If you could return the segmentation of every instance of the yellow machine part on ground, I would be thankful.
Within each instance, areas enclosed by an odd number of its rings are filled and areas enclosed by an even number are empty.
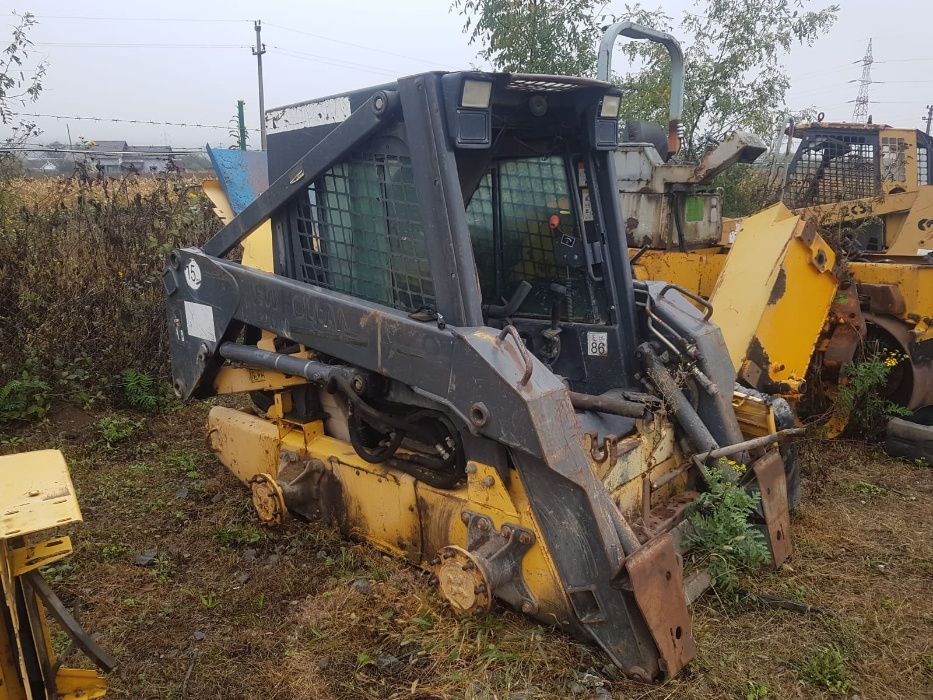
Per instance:
[[[32,585],[25,582],[31,573],[70,554],[72,550],[69,537],[54,537],[42,541],[26,540],[28,536],[45,533],[82,519],[75,492],[63,455],[57,450],[43,450],[0,457],[0,579],[3,591],[3,604],[0,608],[0,700],[45,700],[48,696],[64,700],[91,700],[105,696],[107,688],[106,681],[96,671],[59,667],[51,642],[43,605]]]

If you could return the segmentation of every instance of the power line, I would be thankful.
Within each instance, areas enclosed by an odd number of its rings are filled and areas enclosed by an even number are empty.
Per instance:
[[[63,120],[76,120],[102,122],[124,123],[148,125],[167,126],[176,126],[193,128],[216,129],[222,129],[227,130],[231,128],[230,126],[163,121],[136,119],[129,119],[102,117],[72,116],[68,115],[58,115],[39,113],[16,112],[11,114],[14,116],[22,116],[40,118],[47,118]],[[249,131],[260,131],[256,128],[250,128]]]
[[[184,155],[207,152],[205,149],[175,149],[167,151],[119,151],[113,150],[103,151],[75,148],[47,147],[21,146],[0,146],[0,152],[32,152],[84,154],[94,156],[129,155],[150,157]]]
[[[237,44],[189,44],[167,43],[96,43],[90,42],[86,43],[76,42],[34,42],[33,46],[41,46],[75,48],[144,48],[167,49],[234,49],[251,48],[247,45]]]
[[[269,47],[269,50],[275,53],[289,57],[302,60],[356,70],[360,70],[379,74],[394,78],[397,78],[400,73],[387,70],[379,67],[334,59],[314,54],[310,54],[274,45]]]
[[[926,84],[933,83],[933,80],[881,80],[877,81],[869,81],[873,84]],[[858,81],[851,80],[847,82],[853,83]]]
[[[163,17],[123,17],[101,16],[73,16],[51,15],[32,15],[38,19],[72,20],[89,21],[122,21],[169,22],[198,23],[230,23],[249,22],[252,20],[244,19],[220,18],[185,18]]]
[[[290,32],[352,47],[405,59],[422,63],[427,65],[436,66],[436,61],[432,61],[422,58],[411,56],[405,54],[379,49],[361,44],[347,41],[326,36],[273,23],[267,22],[266,25]]]
[[[246,19],[220,18],[193,18],[161,17],[130,17],[94,16],[33,15],[39,19],[73,20],[86,21],[166,22],[235,23],[252,22],[253,20]],[[435,66],[436,62],[423,58],[377,48],[358,43],[352,42],[269,22],[265,22],[266,26],[297,34],[352,47],[405,59],[422,63],[426,65]]]

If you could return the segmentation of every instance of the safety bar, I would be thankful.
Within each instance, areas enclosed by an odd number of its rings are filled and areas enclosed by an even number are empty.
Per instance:
[[[642,39],[663,45],[667,49],[671,62],[671,92],[669,114],[668,146],[671,153],[677,153],[681,144],[685,73],[684,55],[680,44],[672,35],[628,21],[622,21],[609,26],[604,32],[598,51],[597,78],[606,82],[610,79],[612,51],[617,37],[624,36],[634,39]]]

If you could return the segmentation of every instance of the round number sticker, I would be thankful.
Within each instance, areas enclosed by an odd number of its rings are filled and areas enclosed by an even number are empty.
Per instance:
[[[202,278],[201,271],[197,263],[194,259],[191,259],[185,268],[185,278],[187,283],[190,288],[196,290],[201,286]]]

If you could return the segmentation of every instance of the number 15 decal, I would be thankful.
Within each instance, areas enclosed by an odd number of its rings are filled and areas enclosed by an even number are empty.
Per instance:
[[[593,356],[606,357],[608,354],[608,333],[604,332],[587,332],[587,349],[588,355]]]

